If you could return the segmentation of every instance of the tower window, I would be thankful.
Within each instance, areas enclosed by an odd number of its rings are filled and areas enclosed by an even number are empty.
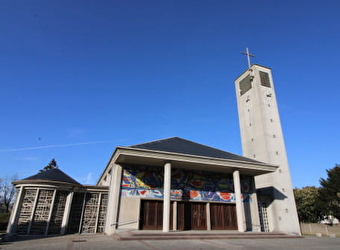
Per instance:
[[[276,151],[276,155],[279,155],[279,153],[280,152]]]
[[[259,71],[260,75],[261,85],[263,86],[271,88],[269,87],[271,87],[270,83],[269,74],[267,72]]]
[[[276,135],[274,133],[273,138],[276,138]]]
[[[251,80],[249,75],[246,76],[246,77],[239,82],[240,94],[241,96],[251,89],[252,85],[251,84]]]

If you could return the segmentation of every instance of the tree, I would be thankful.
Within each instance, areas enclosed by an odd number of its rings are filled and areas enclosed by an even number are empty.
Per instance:
[[[317,204],[317,205],[324,215],[329,216],[333,216],[339,219],[340,217],[340,165],[336,164],[334,168],[326,170],[328,176],[327,179],[321,178],[320,180],[320,184],[321,186],[319,198]]]
[[[12,183],[11,182],[16,179],[16,176],[13,176],[10,182],[8,179],[2,180],[1,178],[0,183],[0,203],[4,204],[6,208],[6,213],[9,213],[10,207],[14,199],[16,193],[16,189]]]
[[[46,166],[41,170],[39,170],[40,173],[46,171],[53,169],[59,168],[58,167],[57,162],[56,162],[54,158],[53,158],[47,166]]]
[[[314,186],[307,186],[300,189],[297,188],[293,189],[294,194],[297,208],[298,217],[300,222],[310,223],[314,223],[318,222],[321,218],[321,212],[319,208],[315,206],[316,201],[318,200],[320,187],[318,188]]]

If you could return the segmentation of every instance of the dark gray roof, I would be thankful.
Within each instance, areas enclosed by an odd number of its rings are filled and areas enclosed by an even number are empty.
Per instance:
[[[81,185],[81,184],[76,181],[72,178],[59,169],[57,168],[53,169],[47,170],[29,177],[22,180],[40,180],[57,181],[74,184]]]
[[[177,137],[173,137],[165,139],[130,146],[131,148],[135,148],[152,150],[168,152],[186,154],[199,156],[203,156],[216,158],[220,158],[224,159],[245,161],[252,162],[258,162],[258,161],[234,154],[221,150],[201,144],[191,141]]]

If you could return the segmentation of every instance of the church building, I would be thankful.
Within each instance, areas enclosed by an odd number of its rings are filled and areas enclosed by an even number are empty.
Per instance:
[[[129,146],[120,146],[115,149],[100,177],[96,185],[82,185],[57,168],[42,172],[14,183],[18,190],[17,196],[6,233],[20,235],[60,235],[70,233],[104,233],[110,235],[120,230],[160,230],[165,233],[174,231],[191,230],[236,230],[240,232],[277,232],[300,235],[288,164],[286,156],[271,72],[269,68],[258,65],[253,65],[235,80],[243,151],[244,157],[181,138],[175,137]]]

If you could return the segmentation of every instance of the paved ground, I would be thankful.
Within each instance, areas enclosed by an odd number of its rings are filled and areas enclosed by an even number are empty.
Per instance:
[[[20,240],[9,242],[3,242],[0,246],[1,250],[9,249],[28,250],[57,250],[61,249],[72,250],[103,250],[107,249],[114,250],[131,250],[135,249],[142,250],[156,250],[161,249],[168,250],[190,249],[194,250],[213,249],[221,249],[240,250],[244,249],[259,250],[275,249],[276,250],[299,249],[314,250],[318,249],[336,250],[340,250],[340,238],[335,238],[323,237],[319,238],[315,237],[309,237],[294,239],[244,239],[240,240],[236,239],[212,240],[160,240],[118,241],[109,236],[99,235],[67,235],[63,236],[38,239]]]

